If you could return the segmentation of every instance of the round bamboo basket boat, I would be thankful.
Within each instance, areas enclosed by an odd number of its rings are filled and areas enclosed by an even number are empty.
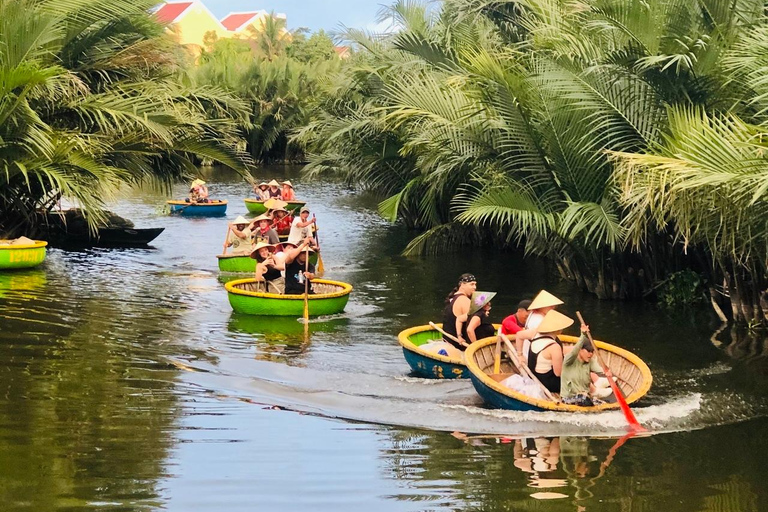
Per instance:
[[[46,256],[46,246],[49,244],[45,241],[34,241],[30,244],[23,244],[11,245],[9,240],[0,240],[0,270],[32,268],[41,264],[44,260]]]
[[[301,317],[303,313],[305,296],[301,294],[289,295],[276,294],[265,292],[263,281],[258,281],[254,278],[231,281],[225,284],[231,306],[235,312],[253,315],[272,316],[290,316]],[[312,281],[315,294],[308,295],[308,307],[310,316],[330,315],[343,312],[353,288],[350,284],[341,282],[322,279],[316,279]]]

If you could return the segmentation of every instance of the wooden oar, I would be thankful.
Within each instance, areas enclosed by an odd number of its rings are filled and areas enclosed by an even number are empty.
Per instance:
[[[317,234],[318,229],[316,222],[316,218],[317,217],[313,216],[313,223],[315,230],[315,238],[317,245],[317,250],[318,258],[317,265],[316,269],[318,277],[323,277],[324,273],[324,265],[321,252],[320,253],[319,238]]]
[[[468,347],[469,345],[470,344],[460,342],[457,337],[454,336],[446,332],[441,328],[434,323],[430,321],[429,324],[432,328],[436,330],[449,339],[450,339],[463,346]]]
[[[308,250],[306,254],[305,265],[305,270],[304,279],[305,283],[304,300],[304,308],[303,312],[305,341],[308,342],[309,334],[309,322],[308,299],[308,290],[309,280],[306,274],[308,272],[309,262],[309,254]]]
[[[628,404],[620,388],[612,378],[607,378],[609,383],[624,415],[631,429],[637,432],[643,432],[647,430],[639,424]],[[600,351],[591,336],[590,330],[586,334],[593,347],[595,355],[598,357],[598,361],[605,372],[609,369],[601,355]],[[582,325],[587,325],[584,320],[581,314],[577,310],[576,314]]]
[[[497,341],[495,349],[494,360],[494,373],[495,375],[500,373],[501,346],[502,342],[501,334],[500,332],[498,337],[497,335]]]
[[[499,337],[504,341],[506,353],[516,366],[520,372],[522,376],[526,376],[534,382],[538,384],[545,396],[550,400],[557,403],[560,402],[549,389],[545,387],[537,377],[524,362],[520,361],[517,355],[515,347],[511,343],[509,339],[505,335],[500,333]]]
[[[225,238],[223,249],[223,253],[225,256],[227,252],[229,235],[231,231],[231,225],[228,224],[228,229]]]

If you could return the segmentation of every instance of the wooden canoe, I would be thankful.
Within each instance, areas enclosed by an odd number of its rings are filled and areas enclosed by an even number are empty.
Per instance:
[[[267,209],[264,205],[265,200],[263,200],[252,198],[246,198],[244,201],[247,209],[250,213],[259,214],[266,213]],[[287,204],[285,208],[289,213],[295,212],[305,205],[306,201],[295,201],[286,201]]]
[[[212,200],[207,203],[193,203],[182,200],[170,200],[166,202],[170,206],[171,214],[176,214],[184,216],[205,216],[209,217],[222,216],[226,214],[227,204],[227,200]]]
[[[0,240],[0,270],[15,269],[22,269],[31,268],[41,264],[45,260],[47,242],[35,240],[30,244],[21,244],[11,245],[9,240]]]
[[[451,379],[462,378],[469,378],[470,376],[463,359],[463,353],[454,348],[450,350],[447,356],[437,354],[423,349],[422,346],[430,341],[442,339],[442,335],[429,325],[420,325],[401,331],[398,336],[398,340],[403,349],[404,356],[414,373],[423,378]],[[493,324],[498,331],[500,324]],[[440,328],[443,324],[437,324]]]
[[[502,350],[500,375],[493,375],[496,338],[487,338],[470,346],[465,353],[466,364],[473,384],[479,395],[489,404],[495,407],[509,410],[530,411],[596,412],[620,408],[619,403],[607,403],[590,407],[557,403],[549,400],[532,398],[500,384],[501,380],[519,372]],[[652,383],[652,377],[649,368],[640,358],[628,351],[613,345],[595,340],[606,363],[613,373],[628,403],[636,402],[648,392]],[[578,341],[578,337],[561,335],[560,338],[565,346],[573,345]]]
[[[231,281],[225,284],[231,306],[235,312],[254,315],[271,316],[287,316],[302,317],[304,309],[304,294],[285,295],[263,292],[263,284],[254,278]],[[316,279],[312,281],[315,293],[308,296],[309,316],[331,315],[343,312],[353,288],[350,284],[341,282],[321,279]]]

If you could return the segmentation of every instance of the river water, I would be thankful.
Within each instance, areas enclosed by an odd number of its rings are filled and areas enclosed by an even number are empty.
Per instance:
[[[717,326],[708,311],[663,312],[650,304],[601,302],[556,279],[544,265],[512,254],[470,253],[416,259],[399,256],[411,233],[378,217],[374,200],[334,182],[302,183],[294,168],[268,170],[257,178],[290,177],[318,219],[326,277],[352,283],[355,288],[344,314],[311,321],[308,344],[299,320],[252,317],[232,313],[217,265],[228,221],[243,213],[249,188],[236,173],[205,169],[212,196],[229,199],[228,217],[192,219],[166,216],[162,210],[166,198],[158,191],[128,191],[110,208],[142,227],[167,227],[149,249],[50,250],[45,265],[35,270],[0,274],[0,501],[2,510],[338,511],[343,510],[422,511],[475,510],[768,511],[766,385],[760,347],[733,348],[726,339],[710,339]],[[634,411],[652,435],[626,439],[623,414],[573,415],[500,411],[485,408],[468,381],[437,381],[412,378],[395,337],[401,329],[439,319],[443,299],[460,274],[469,271],[478,276],[479,289],[497,291],[491,317],[499,322],[519,300],[546,288],[566,301],[564,312],[582,311],[596,336],[633,351],[646,361],[654,375],[654,387]]]

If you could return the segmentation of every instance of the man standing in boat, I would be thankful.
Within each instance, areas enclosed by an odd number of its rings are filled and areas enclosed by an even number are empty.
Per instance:
[[[306,260],[309,258],[309,253],[314,251],[310,246],[313,239],[307,236],[298,246],[285,249],[285,294],[303,295],[305,291],[305,279],[309,279],[308,288],[308,294],[314,294],[311,280],[315,278],[315,266]]]

